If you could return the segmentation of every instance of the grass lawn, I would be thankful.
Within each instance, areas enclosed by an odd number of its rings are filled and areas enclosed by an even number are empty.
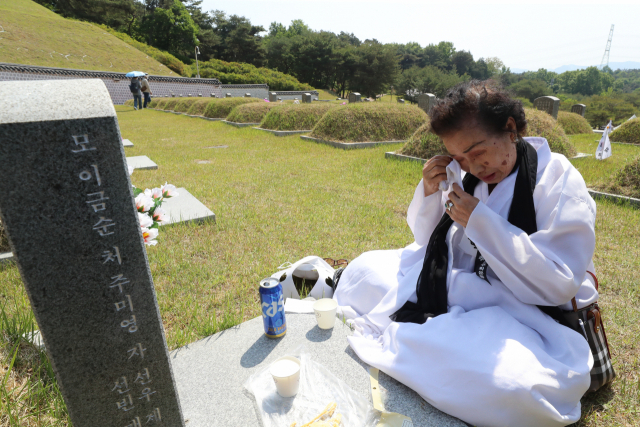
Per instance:
[[[167,182],[183,187],[216,213],[217,223],[169,226],[161,229],[158,245],[147,250],[169,348],[175,348],[259,315],[257,287],[259,280],[273,273],[284,261],[295,261],[306,255],[352,259],[367,250],[399,248],[414,241],[406,222],[406,210],[421,175],[421,165],[411,162],[388,161],[383,152],[397,150],[400,146],[345,151],[301,140],[298,136],[277,137],[252,129],[240,129],[215,122],[149,110],[136,111],[126,106],[116,107],[123,137],[131,140],[136,146],[126,149],[127,156],[147,155],[159,165],[158,170],[140,170],[133,173],[132,182],[140,188],[151,188]],[[640,247],[640,211],[606,202],[598,202],[596,265],[602,291],[600,299],[618,378],[611,387],[583,399],[583,419],[578,426],[636,426],[640,415],[640,325]],[[0,317],[0,426],[68,425],[54,381],[47,374],[48,365],[31,346],[19,340],[19,333],[35,325],[16,265],[0,266],[0,299],[5,305]],[[7,411],[26,418],[10,422]],[[587,166],[589,158],[575,161],[581,169]],[[206,148],[223,144],[229,148]],[[615,154],[622,146],[614,145]],[[577,151],[589,152],[585,146]]]
[[[592,157],[571,160],[572,164],[580,171],[589,187],[595,189],[607,192],[616,172],[623,168],[627,163],[640,156],[640,145],[612,144],[612,156],[602,161],[596,160],[595,155],[600,135],[594,133],[568,136],[578,152],[592,154]],[[624,191],[615,190],[623,193]]]

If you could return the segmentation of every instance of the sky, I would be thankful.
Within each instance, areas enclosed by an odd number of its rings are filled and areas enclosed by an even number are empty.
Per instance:
[[[293,19],[302,19],[311,29],[353,33],[361,40],[374,38],[383,43],[398,43],[417,42],[422,46],[443,41],[453,42],[456,49],[470,51],[476,59],[483,57],[499,57],[511,70],[520,69],[536,70],[540,68],[553,69],[565,65],[601,65],[612,23],[615,25],[610,54],[609,62],[640,61],[640,1],[625,1],[608,4],[600,1],[555,1],[519,2],[515,0],[486,3],[465,1],[369,0],[204,0],[201,7],[206,11],[217,9],[249,18],[253,25],[262,25],[266,30],[273,21],[288,25]]]

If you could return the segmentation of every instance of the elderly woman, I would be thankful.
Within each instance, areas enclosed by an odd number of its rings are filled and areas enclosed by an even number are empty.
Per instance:
[[[476,426],[564,426],[580,420],[580,399],[589,387],[593,358],[585,337],[553,319],[557,307],[569,310],[574,296],[579,309],[596,301],[598,295],[592,278],[596,207],[580,174],[563,155],[552,153],[545,138],[520,136],[527,130],[523,106],[491,82],[472,81],[455,86],[431,111],[431,129],[442,138],[449,155],[433,157],[426,163],[406,217],[416,241],[404,249],[368,252],[355,259],[343,272],[334,295],[342,312],[356,328],[349,344],[363,361],[380,369],[418,392],[423,398],[437,408]],[[463,188],[456,183],[448,194],[440,189],[441,182],[455,177],[456,166],[464,170]]]

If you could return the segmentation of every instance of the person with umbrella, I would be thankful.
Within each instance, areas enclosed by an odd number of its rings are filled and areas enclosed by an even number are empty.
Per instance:
[[[137,77],[144,76],[144,73],[139,71],[133,71],[126,74],[126,77],[131,77],[130,90],[133,95],[134,101],[134,109],[138,111],[138,108],[143,109],[142,99],[141,84]]]

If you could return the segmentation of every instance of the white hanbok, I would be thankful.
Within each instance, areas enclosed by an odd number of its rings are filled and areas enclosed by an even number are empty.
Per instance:
[[[477,426],[565,426],[580,419],[580,399],[589,387],[593,359],[587,342],[582,335],[556,322],[538,309],[535,305],[551,305],[571,309],[571,298],[575,296],[580,308],[597,301],[597,291],[587,270],[595,273],[592,261],[595,244],[595,205],[580,174],[564,156],[551,152],[545,138],[523,138],[538,151],[537,185],[533,194],[538,231],[530,236],[507,221],[517,173],[513,173],[498,184],[490,194],[486,183],[480,181],[473,194],[480,201],[470,217],[466,228],[454,222],[447,235],[449,261],[447,278],[448,312],[421,324],[392,322],[389,317],[408,300],[417,302],[416,285],[431,234],[444,212],[442,191],[425,198],[422,180],[417,187],[406,216],[416,241],[403,249],[367,252],[354,260],[343,272],[335,295],[340,311],[356,328],[349,344],[363,361],[379,369],[413,389],[436,408]],[[468,240],[473,241],[489,264],[488,283],[473,272],[476,250]]]

